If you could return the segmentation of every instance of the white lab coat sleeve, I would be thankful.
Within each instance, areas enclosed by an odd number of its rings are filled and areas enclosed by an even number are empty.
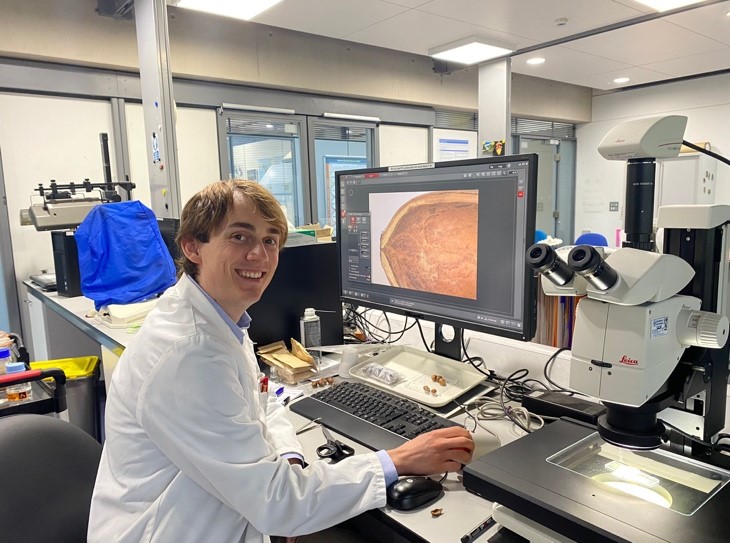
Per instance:
[[[385,482],[382,467],[375,453],[354,456],[334,465],[316,461],[306,469],[291,465],[280,457],[269,437],[259,399],[257,385],[240,365],[240,348],[200,334],[174,342],[149,374],[141,387],[136,413],[139,424],[159,449],[184,475],[239,514],[262,533],[289,536],[311,533],[333,525],[367,510],[386,505]]]
[[[295,433],[295,431],[286,412],[286,407],[277,402],[276,396],[270,396],[268,400],[267,409],[267,423],[268,435],[272,445],[278,454],[282,455],[286,453],[296,453],[304,457],[303,449]]]

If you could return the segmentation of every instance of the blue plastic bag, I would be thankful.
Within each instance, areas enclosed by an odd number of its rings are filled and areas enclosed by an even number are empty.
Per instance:
[[[97,310],[110,304],[124,304],[142,301],[156,296],[176,282],[175,266],[161,236],[154,213],[138,200],[98,205],[92,209],[78,228],[74,236],[77,244],[82,294],[94,301]]]

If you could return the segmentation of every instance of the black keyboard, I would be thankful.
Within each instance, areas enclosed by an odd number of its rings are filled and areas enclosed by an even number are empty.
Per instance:
[[[341,382],[291,404],[290,410],[309,419],[320,419],[321,424],[373,450],[392,449],[421,434],[436,429],[454,426],[458,424],[420,407],[417,403],[362,383],[350,382]]]

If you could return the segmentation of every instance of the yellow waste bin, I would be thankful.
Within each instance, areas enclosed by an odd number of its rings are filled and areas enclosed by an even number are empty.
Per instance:
[[[69,421],[82,429],[99,441],[99,437],[97,386],[99,379],[99,358],[95,356],[87,357],[80,357],[33,362],[29,363],[32,369],[38,369],[59,368],[63,370],[67,378],[66,391]]]

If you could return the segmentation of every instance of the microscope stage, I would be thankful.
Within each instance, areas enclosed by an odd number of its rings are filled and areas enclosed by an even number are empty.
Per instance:
[[[483,456],[464,469],[464,485],[468,490],[508,508],[576,541],[607,542],[671,542],[702,541],[706,543],[727,541],[725,518],[730,507],[730,472],[664,450],[646,451],[629,451],[606,443],[598,436],[594,427],[570,420],[561,419],[533,433]]]

